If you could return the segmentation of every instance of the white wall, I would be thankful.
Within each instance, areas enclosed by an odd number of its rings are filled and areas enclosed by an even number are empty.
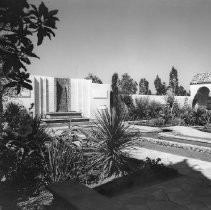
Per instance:
[[[56,92],[55,79],[54,77],[47,77],[48,88],[48,92],[49,104],[48,103],[49,107],[49,109],[48,107],[49,112],[55,112],[56,110],[56,94],[55,96]]]
[[[110,110],[110,85],[108,84],[98,84],[94,83],[93,84],[91,80],[79,79],[71,79],[71,111],[75,111],[82,112],[83,117],[94,118],[94,115],[97,111],[100,106],[104,105],[108,107]]]
[[[24,96],[22,96],[23,93],[15,97],[11,97],[8,101],[13,101],[24,105],[28,110],[32,103],[34,103],[35,104],[33,109],[30,111],[32,111],[34,116],[37,114],[45,114],[48,112],[54,112],[55,110],[55,81],[53,77],[29,76],[32,83],[31,83],[33,88],[30,92],[30,90],[25,90]]]
[[[91,118],[94,118],[100,106],[106,106],[110,111],[110,91],[111,89],[110,84],[100,84],[92,83],[92,92],[91,109]]]
[[[70,105],[71,111],[75,111],[82,112],[83,117],[93,118],[95,114],[100,106],[105,106],[110,110],[110,84],[94,84],[91,80],[79,79],[70,79],[70,94],[71,98],[70,101]],[[56,112],[56,82],[54,77],[32,76],[31,77],[33,89],[27,97],[21,97],[11,98],[10,102],[11,101],[16,101],[24,105],[28,109],[32,103],[36,104],[35,105],[33,110],[33,114],[44,114],[44,115],[48,112]]]
[[[79,79],[71,79],[70,85],[71,87],[71,111],[83,112],[82,113],[82,115],[85,117],[90,117],[91,91],[91,80]]]

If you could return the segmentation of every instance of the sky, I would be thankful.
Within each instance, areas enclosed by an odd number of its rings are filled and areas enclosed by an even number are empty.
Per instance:
[[[35,49],[36,53],[40,56],[40,60],[33,60],[32,65],[28,68],[31,74],[48,76],[78,78],[84,78],[89,72],[99,76],[104,83],[111,83],[111,78],[113,73],[117,72],[120,78],[123,73],[127,73],[134,79],[139,82],[141,78],[146,78],[149,82],[150,88],[154,93],[154,82],[156,75],[160,76],[162,81],[168,84],[170,71],[173,65],[177,69],[179,78],[179,83],[189,90],[189,84],[194,75],[198,73],[211,72],[211,0],[44,0],[45,5],[51,9],[59,9],[58,16],[60,20],[57,24],[56,37],[50,41],[46,39],[42,46]]]

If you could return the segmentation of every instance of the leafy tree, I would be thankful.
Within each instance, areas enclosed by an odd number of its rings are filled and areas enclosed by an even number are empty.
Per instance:
[[[91,73],[89,73],[87,77],[84,78],[88,80],[89,79],[90,80],[91,78],[92,82],[92,83],[96,83],[101,84],[103,83],[101,79],[95,75],[94,75]]]
[[[37,46],[41,45],[45,37],[52,38],[50,37],[55,36],[53,29],[56,29],[56,22],[58,18],[54,16],[57,14],[58,10],[51,10],[50,12],[43,2],[37,7],[34,5],[28,3],[28,0],[1,0],[0,3],[0,62],[1,66],[0,71],[0,78],[7,78],[8,82],[4,86],[0,84],[1,89],[0,92],[0,119],[3,111],[2,107],[2,95],[5,88],[16,87],[17,93],[20,92],[22,87],[32,90],[31,82],[29,78],[29,73],[27,73],[27,66],[31,64],[30,58],[39,58],[34,52],[34,35],[37,36]]]
[[[178,75],[177,71],[173,66],[171,72],[170,70],[169,81],[169,87],[172,89],[173,93],[177,95],[178,89]]]
[[[185,90],[183,86],[180,85],[178,88],[177,93],[177,95],[181,96],[185,96],[188,95],[187,91]]]
[[[149,89],[149,83],[145,78],[141,78],[143,79],[140,79],[139,86],[139,94],[144,95],[151,95],[151,91]]]
[[[121,92],[124,94],[135,94],[137,91],[137,85],[138,85],[136,81],[131,78],[130,75],[129,75],[126,73],[122,75],[121,80],[119,80],[119,85],[121,89]]]
[[[154,83],[156,91],[156,95],[165,95],[167,90],[166,85],[166,84],[161,82],[161,78],[157,75],[155,80]]]
[[[180,85],[179,87],[178,76],[177,70],[173,67],[172,68],[172,69],[170,73],[169,80],[169,87],[173,92],[175,95],[184,96],[188,94],[186,90],[185,90],[183,86]]]

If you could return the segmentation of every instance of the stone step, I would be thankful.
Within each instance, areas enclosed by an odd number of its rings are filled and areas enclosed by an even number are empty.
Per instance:
[[[72,118],[70,119],[75,118],[82,118],[82,116],[81,112],[49,112],[47,113],[46,114],[47,118],[54,119],[67,119]]]
[[[63,123],[78,122],[88,122],[89,120],[89,118],[85,118],[79,117],[81,118],[72,118],[71,121],[69,119],[61,118],[53,118],[55,119],[51,118],[47,119],[42,119],[42,122],[44,122],[48,124],[51,123]]]

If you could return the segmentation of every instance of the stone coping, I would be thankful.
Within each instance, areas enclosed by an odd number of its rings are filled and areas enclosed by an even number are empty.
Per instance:
[[[62,205],[63,201],[64,202],[66,203],[66,207],[70,207],[67,209],[88,210],[126,210],[126,208],[117,201],[117,202],[102,195],[93,189],[90,188],[75,181],[69,181],[67,182],[55,183],[48,186],[47,185],[47,189],[54,195],[57,203]],[[58,209],[60,209],[59,206],[58,204]]]
[[[206,143],[211,144],[211,137],[210,139],[206,138],[192,137],[184,135],[176,134],[172,132],[167,132],[169,133],[164,132],[162,132],[157,135],[160,137],[174,138],[183,140],[192,141]]]

